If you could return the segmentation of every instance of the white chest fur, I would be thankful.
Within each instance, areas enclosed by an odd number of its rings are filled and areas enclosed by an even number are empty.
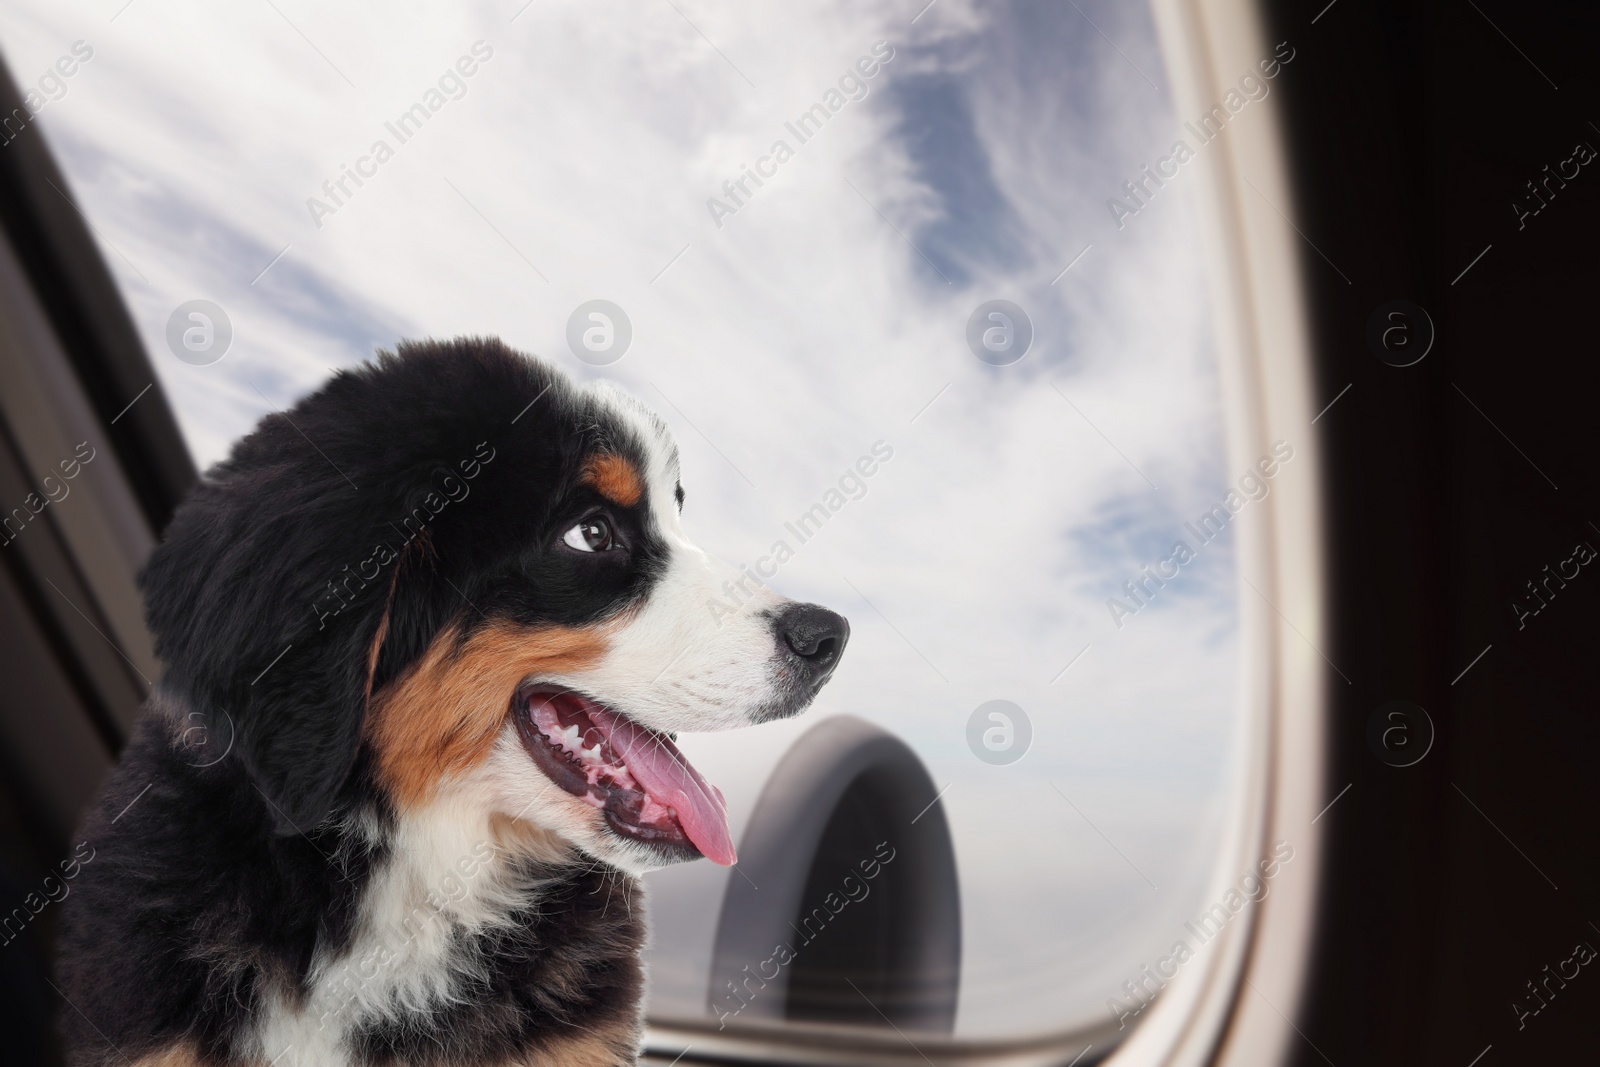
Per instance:
[[[318,951],[313,960],[307,996],[297,1004],[287,991],[269,997],[258,1023],[238,1052],[278,1067],[342,1067],[351,1061],[347,1036],[362,1029],[428,1013],[461,1000],[483,975],[484,961],[476,948],[476,936],[497,927],[511,925],[514,914],[536,900],[539,887],[505,848],[505,831],[484,818],[482,800],[459,788],[446,793],[428,807],[403,817],[394,831],[389,854],[373,872],[362,894],[354,937],[341,951]]]

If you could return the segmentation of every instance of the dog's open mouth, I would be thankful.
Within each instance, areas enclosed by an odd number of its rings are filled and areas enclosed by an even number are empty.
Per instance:
[[[722,793],[703,779],[665,734],[649,730],[607,707],[571,690],[538,688],[521,691],[516,699],[515,716],[522,744],[538,767],[558,786],[601,810],[610,828],[621,836],[667,850],[696,852],[727,867],[736,861]]]

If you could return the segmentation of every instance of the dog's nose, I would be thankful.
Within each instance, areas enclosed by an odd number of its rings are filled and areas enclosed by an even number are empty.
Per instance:
[[[782,611],[775,621],[775,628],[781,647],[791,653],[810,674],[813,686],[821,686],[831,675],[838,663],[849,637],[849,624],[844,617],[815,604],[793,604]]]

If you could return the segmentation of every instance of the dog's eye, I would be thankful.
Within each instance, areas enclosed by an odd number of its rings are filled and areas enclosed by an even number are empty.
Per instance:
[[[565,532],[563,542],[570,547],[583,552],[596,552],[608,550],[614,546],[613,531],[608,521],[602,517],[595,517],[578,523]]]

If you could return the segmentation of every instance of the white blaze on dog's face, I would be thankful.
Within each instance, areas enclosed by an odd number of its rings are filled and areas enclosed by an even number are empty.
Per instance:
[[[721,793],[698,774],[672,743],[677,732],[724,730],[790,716],[806,707],[836,667],[850,631],[844,618],[817,606],[789,601],[759,584],[753,575],[713,558],[688,539],[679,519],[683,501],[677,449],[664,423],[635,400],[606,385],[579,394],[595,430],[579,455],[567,456],[565,485],[513,577],[501,608],[476,600],[483,614],[437,640],[416,670],[379,701],[375,733],[381,769],[389,754],[410,747],[414,755],[389,762],[386,777],[396,781],[420,758],[460,768],[428,788],[411,790],[417,800],[440,798],[541,827],[591,855],[627,870],[640,871],[703,855],[724,866],[735,860]],[[410,742],[414,729],[440,736],[443,750],[432,754]],[[465,733],[483,742],[469,757],[447,751]]]
[[[678,451],[665,424],[633,398],[604,385],[594,390],[614,410],[626,416],[645,445],[644,496],[651,520],[667,554],[664,569],[645,597],[614,630],[605,659],[571,684],[597,690],[594,694],[642,725],[662,732],[723,730],[786,716],[803,708],[837,660],[849,631],[842,618],[832,618],[838,633],[822,635],[831,642],[821,662],[799,670],[776,622],[785,613],[799,606],[766,588],[752,575],[708,554],[688,538],[681,524],[682,495]]]

